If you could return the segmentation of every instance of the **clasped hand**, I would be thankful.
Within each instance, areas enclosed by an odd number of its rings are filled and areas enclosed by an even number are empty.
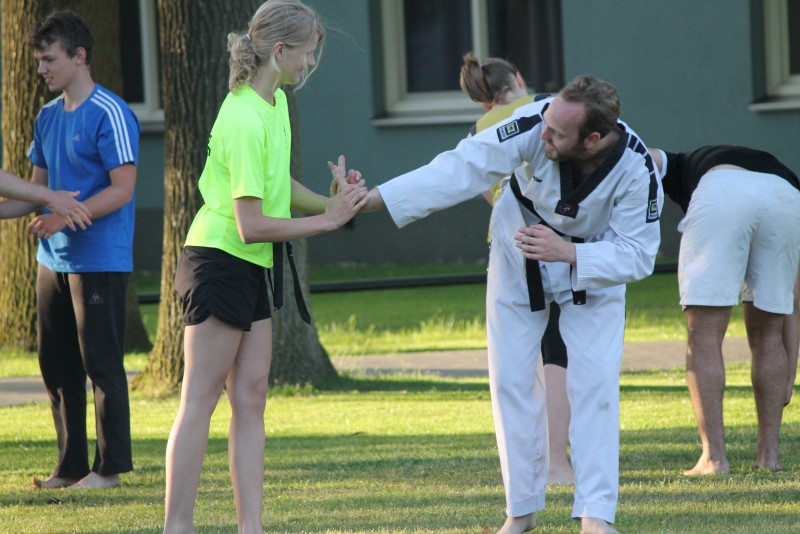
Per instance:
[[[339,222],[343,224],[351,219],[367,203],[368,191],[360,172],[354,169],[346,170],[345,157],[340,154],[337,165],[329,161],[328,166],[334,176],[330,187],[330,197],[327,203],[326,213],[331,214]]]
[[[543,225],[539,224],[519,229],[519,233],[515,237],[517,246],[521,251],[524,257],[528,259],[549,262],[566,262],[574,265],[576,261],[576,253],[574,244],[563,239],[550,228]]]
[[[41,239],[48,239],[54,234],[64,229],[67,225],[67,221],[59,215],[53,214],[44,214],[36,217],[30,222],[27,228],[28,233],[36,236]]]

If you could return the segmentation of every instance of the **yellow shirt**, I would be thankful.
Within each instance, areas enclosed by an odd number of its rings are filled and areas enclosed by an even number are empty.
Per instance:
[[[188,233],[185,245],[218,248],[234,256],[264,267],[272,267],[272,243],[260,243],[244,244],[239,235],[233,207],[235,198],[254,197],[262,199],[263,216],[290,218],[291,182],[289,167],[291,151],[291,133],[286,96],[280,88],[274,94],[275,106],[270,105],[247,85],[243,85],[236,91],[228,94],[221,107],[209,137],[207,161],[199,181],[199,187],[204,203],[196,216]]]

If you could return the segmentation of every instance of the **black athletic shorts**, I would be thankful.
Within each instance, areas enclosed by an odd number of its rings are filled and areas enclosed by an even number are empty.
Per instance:
[[[551,301],[549,319],[541,344],[541,349],[544,365],[556,365],[566,369],[568,365],[568,361],[567,350],[559,330],[560,306],[556,303]]]
[[[185,325],[195,325],[201,323],[211,315],[229,325],[249,331],[253,322],[270,318],[271,313],[264,268],[215,248],[187,246],[183,251],[177,265],[175,279],[175,288],[182,300],[183,310],[183,321]]]

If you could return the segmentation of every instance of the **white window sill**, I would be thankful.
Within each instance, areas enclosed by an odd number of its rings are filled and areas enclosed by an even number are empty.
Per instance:
[[[458,125],[473,124],[481,117],[482,113],[469,112],[452,114],[433,113],[421,115],[396,115],[385,117],[372,119],[371,124],[378,128],[386,128],[410,126],[451,125]]]
[[[162,133],[164,130],[164,114],[163,109],[145,111],[132,106],[134,112],[139,120],[141,133]]]
[[[784,98],[782,99],[774,99],[763,102],[753,103],[748,106],[748,110],[756,112],[770,112],[777,111],[800,110],[800,98]]]

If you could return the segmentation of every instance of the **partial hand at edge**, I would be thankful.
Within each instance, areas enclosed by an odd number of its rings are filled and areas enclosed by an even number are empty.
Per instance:
[[[49,191],[46,205],[53,213],[61,217],[69,228],[74,231],[76,230],[76,224],[83,230],[92,224],[91,219],[91,213],[85,205],[75,199],[80,191]]]
[[[36,217],[30,222],[27,228],[28,233],[36,236],[41,239],[48,239],[54,234],[63,230],[67,225],[66,220],[57,214],[44,214]]]

